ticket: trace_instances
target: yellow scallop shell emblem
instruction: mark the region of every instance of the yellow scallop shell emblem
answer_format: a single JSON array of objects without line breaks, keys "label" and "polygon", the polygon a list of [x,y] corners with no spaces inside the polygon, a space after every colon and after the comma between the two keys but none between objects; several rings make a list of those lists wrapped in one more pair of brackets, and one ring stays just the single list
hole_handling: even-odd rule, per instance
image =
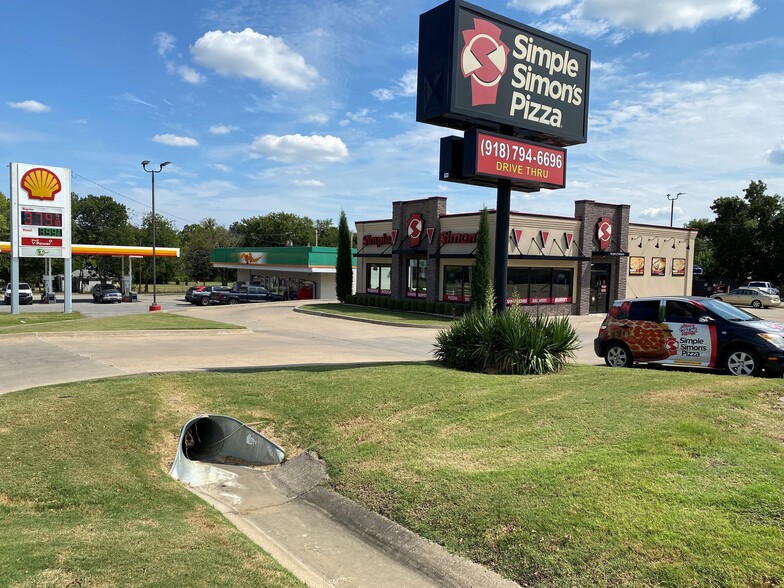
[{"label": "yellow scallop shell emblem", "polygon": [[26,191],[31,199],[48,200],[53,200],[56,194],[61,191],[62,187],[61,183],[58,177],[48,169],[42,168],[33,168],[25,173],[21,180],[21,187]]}]

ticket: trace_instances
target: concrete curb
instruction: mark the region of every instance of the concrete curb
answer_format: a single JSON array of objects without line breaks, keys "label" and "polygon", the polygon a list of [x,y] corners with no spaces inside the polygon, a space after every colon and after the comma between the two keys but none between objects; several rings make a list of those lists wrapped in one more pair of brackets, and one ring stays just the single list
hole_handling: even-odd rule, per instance
[{"label": "concrete curb", "polygon": [[335,314],[307,309],[303,309],[300,307],[293,307],[294,312],[316,316],[373,324],[395,327],[429,329],[441,329],[448,328],[448,325],[440,326],[398,323],[373,319],[347,316]]},{"label": "concrete curb", "polygon": [[51,332],[39,331],[27,333],[0,333],[0,338],[5,340],[22,339],[67,338],[74,338],[91,337],[110,334],[116,337],[121,337],[126,336],[133,337],[148,336],[152,335],[157,336],[174,336],[186,334],[213,335],[247,335],[252,334],[252,330],[245,328],[239,328],[235,329],[191,329],[169,330],[138,330],[116,331],[89,331],[67,332]]}]

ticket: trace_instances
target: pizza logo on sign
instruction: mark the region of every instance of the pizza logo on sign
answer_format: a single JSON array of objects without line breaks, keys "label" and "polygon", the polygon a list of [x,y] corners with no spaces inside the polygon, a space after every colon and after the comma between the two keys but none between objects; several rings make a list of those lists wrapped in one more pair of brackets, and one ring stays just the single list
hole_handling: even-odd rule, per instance
[{"label": "pizza logo on sign", "polygon": [[44,168],[33,168],[26,172],[21,179],[21,187],[27,192],[30,199],[53,201],[56,194],[60,192],[62,188],[61,182],[57,176],[49,170]]},{"label": "pizza logo on sign", "polygon": [[472,105],[496,104],[498,85],[507,68],[508,62],[507,57],[510,50],[500,39],[501,29],[491,22],[474,17],[474,29],[466,29],[462,33],[465,44],[460,57],[462,74],[471,80]]},{"label": "pizza logo on sign", "polygon": [[610,218],[606,217],[602,217],[598,219],[597,228],[597,238],[599,242],[599,248],[602,250],[609,249],[611,240],[613,227]]},{"label": "pizza logo on sign", "polygon": [[407,233],[411,247],[416,248],[419,246],[424,228],[424,222],[420,213],[414,213],[409,218],[407,225]]}]

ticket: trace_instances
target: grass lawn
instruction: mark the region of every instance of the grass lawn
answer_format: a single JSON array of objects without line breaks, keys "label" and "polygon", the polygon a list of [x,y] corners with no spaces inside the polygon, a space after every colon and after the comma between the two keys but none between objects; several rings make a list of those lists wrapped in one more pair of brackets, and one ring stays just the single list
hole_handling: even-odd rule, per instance
[{"label": "grass lawn", "polygon": [[237,329],[242,327],[234,325],[165,312],[99,318],[85,318],[79,313],[33,313],[21,315],[0,314],[0,335],[11,333],[44,332],[116,331],[135,330],[181,330],[204,329]]},{"label": "grass lawn", "polygon": [[3,460],[0,490],[0,576],[11,586],[65,585],[77,580],[84,586],[287,586],[294,582],[212,510],[166,475],[180,426],[194,414],[214,412],[266,425],[259,427],[288,450],[308,447],[326,459],[336,489],[410,528],[527,586],[779,586],[784,580],[784,382],[779,379],[749,379],[648,369],[615,370],[575,365],[556,375],[528,377],[484,375],[451,371],[428,364],[365,367],[309,368],[236,373],[193,373],[123,378],[49,387],[0,396],[0,444]]},{"label": "grass lawn", "polygon": [[355,305],[335,303],[327,303],[325,304],[317,304],[303,305],[298,308],[316,312],[320,312],[331,315],[382,321],[391,324],[440,327],[447,327],[453,323],[454,319],[447,317],[442,317],[418,313],[384,309]]}]

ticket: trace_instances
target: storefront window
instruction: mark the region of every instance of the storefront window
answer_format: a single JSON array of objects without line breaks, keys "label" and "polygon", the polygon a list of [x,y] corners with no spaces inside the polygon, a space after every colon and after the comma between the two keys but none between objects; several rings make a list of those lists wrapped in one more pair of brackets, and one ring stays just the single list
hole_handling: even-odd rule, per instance
[{"label": "storefront window", "polygon": [[560,304],[572,302],[572,292],[573,270],[562,268],[525,268],[509,267],[508,271],[507,290],[507,302],[511,304],[516,299],[522,304]]},{"label": "storefront window", "polygon": [[553,269],[552,303],[571,303],[572,299],[572,279],[573,271],[570,269]]},{"label": "storefront window", "polygon": [[407,290],[406,295],[409,297],[426,298],[427,292],[427,260],[423,258],[411,258],[408,262]]},{"label": "storefront window", "polygon": [[511,303],[515,299],[519,300],[519,304],[529,304],[529,274],[530,270],[526,268],[515,268],[509,267],[507,274],[507,291],[508,303]]},{"label": "storefront window", "polygon": [[391,265],[379,264],[371,264],[367,264],[365,291],[367,293],[386,295],[391,295]]},{"label": "storefront window", "polygon": [[443,300],[451,302],[469,302],[471,289],[470,279],[471,273],[471,267],[467,266],[445,266],[444,273],[444,291]]}]

